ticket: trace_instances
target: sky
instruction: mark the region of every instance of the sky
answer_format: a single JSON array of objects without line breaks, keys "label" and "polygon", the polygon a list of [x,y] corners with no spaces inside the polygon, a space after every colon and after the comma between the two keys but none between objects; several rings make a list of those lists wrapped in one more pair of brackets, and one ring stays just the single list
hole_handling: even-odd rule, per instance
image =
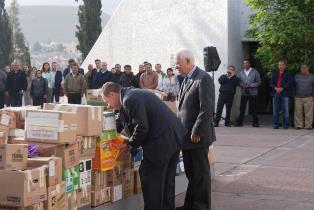
[{"label": "sky", "polygon": [[[46,5],[44,6],[51,5],[70,6],[76,6],[79,4],[74,0],[18,0],[19,5],[22,6],[42,5]],[[108,13],[106,14],[112,15],[112,14],[115,10],[121,0],[102,0],[103,9],[102,7],[103,12]],[[5,0],[6,7],[7,6],[9,6],[11,4],[12,0]],[[82,2],[82,0],[79,1]]]}]

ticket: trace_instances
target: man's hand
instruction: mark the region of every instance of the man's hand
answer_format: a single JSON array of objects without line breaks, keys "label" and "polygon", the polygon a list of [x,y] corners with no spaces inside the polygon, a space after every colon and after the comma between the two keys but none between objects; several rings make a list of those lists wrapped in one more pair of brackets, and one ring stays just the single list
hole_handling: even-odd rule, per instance
[{"label": "man's hand", "polygon": [[201,139],[200,136],[193,134],[191,136],[191,142],[194,143],[199,143]]}]

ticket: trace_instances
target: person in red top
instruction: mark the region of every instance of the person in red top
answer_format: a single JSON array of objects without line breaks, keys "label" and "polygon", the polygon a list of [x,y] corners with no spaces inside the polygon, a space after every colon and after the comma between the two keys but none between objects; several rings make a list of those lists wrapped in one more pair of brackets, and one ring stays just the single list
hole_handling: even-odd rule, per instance
[{"label": "person in red top", "polygon": [[273,128],[278,130],[279,126],[279,114],[282,110],[283,126],[284,130],[289,128],[289,98],[291,95],[293,87],[293,78],[286,68],[286,63],[283,61],[279,61],[278,66],[278,70],[273,73],[270,85],[273,90],[272,94],[273,98]]}]

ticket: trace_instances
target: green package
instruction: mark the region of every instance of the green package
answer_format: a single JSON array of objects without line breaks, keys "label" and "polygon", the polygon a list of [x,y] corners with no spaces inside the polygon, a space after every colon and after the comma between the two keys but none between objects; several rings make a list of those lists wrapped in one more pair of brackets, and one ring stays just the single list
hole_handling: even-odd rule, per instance
[{"label": "green package", "polygon": [[66,192],[72,192],[80,188],[80,169],[78,164],[77,166],[67,169],[63,169],[63,171],[62,178],[64,182],[65,180],[66,188]]}]

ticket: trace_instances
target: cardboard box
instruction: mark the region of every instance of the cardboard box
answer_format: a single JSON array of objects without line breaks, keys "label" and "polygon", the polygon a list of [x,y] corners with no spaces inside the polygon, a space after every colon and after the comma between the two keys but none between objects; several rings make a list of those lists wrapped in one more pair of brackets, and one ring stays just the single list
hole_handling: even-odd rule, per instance
[{"label": "cardboard box", "polygon": [[96,101],[103,102],[102,95],[102,89],[88,89],[87,91],[87,95],[86,97],[87,101]]},{"label": "cardboard box", "polygon": [[28,167],[32,168],[46,165],[46,171],[47,177],[46,181],[47,187],[49,187],[57,185],[62,182],[62,159],[58,157],[36,157],[34,158],[29,158],[28,161]]},{"label": "cardboard box", "polygon": [[9,137],[14,137],[12,138],[17,137],[21,137],[25,138],[25,130],[23,129],[10,129],[9,132]]},{"label": "cardboard box", "polygon": [[25,207],[33,205],[46,200],[47,198],[47,193],[45,173],[44,168],[40,167],[41,168],[36,168],[23,171],[16,171],[0,170],[0,205],[9,206]]},{"label": "cardboard box", "polygon": [[48,187],[47,192],[47,199],[44,203],[45,210],[67,210],[66,207],[66,197],[65,188],[65,184],[66,183],[62,182],[61,183],[54,186]]},{"label": "cardboard box", "polygon": [[0,144],[0,171],[1,169],[12,170],[22,170],[27,168],[27,166],[28,146],[25,144]]},{"label": "cardboard box", "polygon": [[43,202],[39,202],[41,203],[34,204],[30,206],[26,207],[8,207],[0,206],[0,210],[45,210],[44,205],[44,203]]},{"label": "cardboard box", "polygon": [[16,115],[12,112],[7,111],[3,110],[1,110],[0,115],[0,124],[6,126],[10,128],[16,128]]},{"label": "cardboard box", "polygon": [[77,193],[78,192],[74,191],[70,193],[66,193],[66,209],[69,210],[77,210]]},{"label": "cardboard box", "polygon": [[71,144],[76,142],[76,131],[77,127],[76,122],[76,114],[68,112],[46,111],[29,111],[29,109],[26,113],[25,127],[26,133],[26,141],[33,141],[51,143],[67,143]]},{"label": "cardboard box", "polygon": [[80,157],[82,159],[90,159],[95,158],[96,148],[96,137],[86,137],[78,136],[77,139],[79,145]]},{"label": "cardboard box", "polygon": [[99,136],[102,130],[102,119],[103,107],[95,106],[84,105],[64,104],[54,104],[50,103],[48,104],[44,104],[44,110],[47,110],[62,111],[74,113],[76,115],[77,125],[77,129],[76,131],[79,136]]},{"label": "cardboard box", "polygon": [[158,90],[149,90],[153,93],[159,98],[167,105],[170,110],[176,114],[178,110],[177,109],[176,101],[165,101],[164,99],[166,95],[165,93]]},{"label": "cardboard box", "polygon": [[99,191],[105,187],[106,187],[107,181],[107,174],[105,173],[110,173],[109,171],[103,172],[92,171],[92,182],[91,180],[92,191]]},{"label": "cardboard box", "polygon": [[62,164],[65,169],[71,168],[79,164],[80,159],[78,143],[70,144],[62,145],[64,144],[50,144],[34,142],[29,142],[30,144],[34,144],[38,145],[39,156],[44,157],[54,156],[62,158]]},{"label": "cardboard box", "polygon": [[130,169],[125,169],[123,173],[122,184],[122,192],[123,198],[126,198],[133,195],[134,193],[134,172],[133,168],[128,168]]},{"label": "cardboard box", "polygon": [[91,205],[91,186],[89,185],[90,186],[85,186],[80,188],[80,189],[77,190],[77,207],[79,208],[87,205]]},{"label": "cardboard box", "polygon": [[91,192],[91,205],[92,207],[96,207],[101,205],[105,203],[107,203],[111,201],[111,189],[110,187],[106,187],[106,188]]},{"label": "cardboard box", "polygon": [[[5,111],[11,114],[9,115],[12,116],[10,123],[10,128],[24,129],[25,125],[25,121],[26,113],[27,110],[41,110],[41,107],[39,106],[25,106],[21,107],[7,107],[3,109]],[[11,115],[13,114],[14,116]]]},{"label": "cardboard box", "polygon": [[81,188],[86,187],[90,187],[92,182],[92,160],[90,159],[86,159],[88,160],[81,160],[79,165],[80,173],[80,186]]},{"label": "cardboard box", "polygon": [[72,192],[80,188],[80,169],[79,165],[78,165],[74,167],[69,169],[64,169],[63,172],[63,176],[62,174],[63,181],[65,181],[66,188],[66,192]]},{"label": "cardboard box", "polygon": [[134,193],[135,193],[137,194],[142,192],[140,177],[139,172],[140,171],[136,170],[134,172]]},{"label": "cardboard box", "polygon": [[8,141],[9,134],[9,130],[10,130],[8,126],[2,125],[0,123],[0,144],[6,144]]}]

